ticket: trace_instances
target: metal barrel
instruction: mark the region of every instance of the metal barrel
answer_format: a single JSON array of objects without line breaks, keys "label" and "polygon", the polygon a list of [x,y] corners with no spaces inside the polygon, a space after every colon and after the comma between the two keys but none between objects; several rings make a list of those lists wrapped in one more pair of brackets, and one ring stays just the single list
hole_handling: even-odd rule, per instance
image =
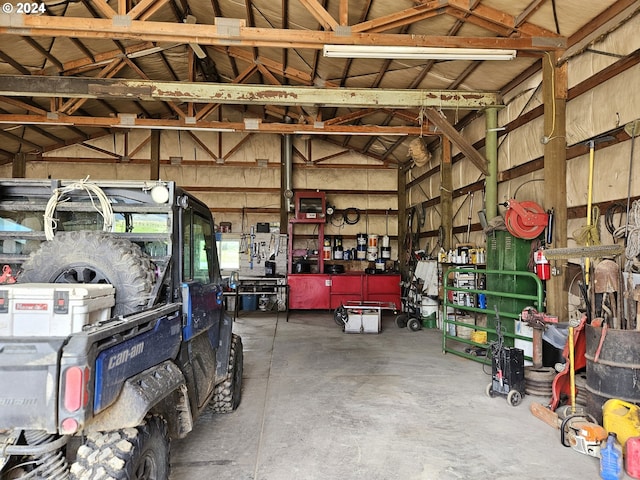
[{"label": "metal barrel", "polygon": [[[640,331],[608,328],[601,348],[600,346],[603,328],[585,325],[586,345],[586,367],[587,413],[591,414],[602,425],[603,417],[602,407],[607,400],[615,398],[632,403],[640,403],[640,389],[637,384],[640,377]],[[600,347],[599,355],[596,362],[595,357]]]}]

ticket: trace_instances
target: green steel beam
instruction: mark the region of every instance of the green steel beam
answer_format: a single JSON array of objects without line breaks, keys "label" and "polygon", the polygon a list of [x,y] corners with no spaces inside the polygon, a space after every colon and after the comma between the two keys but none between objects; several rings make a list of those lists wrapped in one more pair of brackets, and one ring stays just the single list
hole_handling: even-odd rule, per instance
[{"label": "green steel beam", "polygon": [[495,92],[444,90],[413,90],[391,89],[301,87],[260,85],[249,85],[116,79],[72,77],[36,76],[0,76],[0,96],[15,97],[51,97],[105,99],[133,99],[145,101],[164,101],[231,104],[249,104],[297,106],[357,107],[400,108],[432,107],[447,109],[475,110],[501,105],[500,95]]}]

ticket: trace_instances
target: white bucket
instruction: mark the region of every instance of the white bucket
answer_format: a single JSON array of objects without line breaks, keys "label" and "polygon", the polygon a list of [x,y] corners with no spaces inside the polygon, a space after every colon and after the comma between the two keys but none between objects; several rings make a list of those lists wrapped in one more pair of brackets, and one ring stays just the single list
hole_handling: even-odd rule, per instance
[{"label": "white bucket", "polygon": [[375,261],[377,258],[377,248],[370,248],[368,249],[367,250],[367,260],[371,261]]},{"label": "white bucket", "polygon": [[[456,336],[466,339],[470,339],[471,333],[475,330],[473,327],[469,327],[457,325],[456,328]],[[460,316],[456,318],[457,322],[475,326],[475,321],[474,317],[470,316]]]},{"label": "white bucket", "polygon": [[423,296],[421,303],[421,314],[422,318],[432,316],[435,312],[435,318],[437,318],[438,306],[438,302],[437,300],[427,296]]}]

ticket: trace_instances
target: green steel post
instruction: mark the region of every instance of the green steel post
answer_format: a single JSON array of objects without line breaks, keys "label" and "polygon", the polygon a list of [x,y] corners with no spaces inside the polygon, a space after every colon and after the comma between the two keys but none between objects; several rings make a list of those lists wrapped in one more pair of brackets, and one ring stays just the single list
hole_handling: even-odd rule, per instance
[{"label": "green steel post", "polygon": [[489,175],[485,177],[485,200],[486,216],[488,221],[498,215],[497,182],[498,165],[497,144],[497,136],[498,120],[497,116],[498,108],[488,108],[485,110],[486,120],[486,131],[485,154],[488,164]]}]

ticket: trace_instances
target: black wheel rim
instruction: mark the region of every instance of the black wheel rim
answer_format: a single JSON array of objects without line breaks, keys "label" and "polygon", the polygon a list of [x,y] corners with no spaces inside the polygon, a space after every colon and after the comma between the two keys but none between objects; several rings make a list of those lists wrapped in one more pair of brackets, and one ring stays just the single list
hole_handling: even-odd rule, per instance
[{"label": "black wheel rim", "polygon": [[101,271],[88,266],[75,266],[67,269],[62,272],[56,277],[53,279],[53,283],[70,283],[74,284],[79,283],[102,284],[106,284],[110,283],[108,279]]}]

